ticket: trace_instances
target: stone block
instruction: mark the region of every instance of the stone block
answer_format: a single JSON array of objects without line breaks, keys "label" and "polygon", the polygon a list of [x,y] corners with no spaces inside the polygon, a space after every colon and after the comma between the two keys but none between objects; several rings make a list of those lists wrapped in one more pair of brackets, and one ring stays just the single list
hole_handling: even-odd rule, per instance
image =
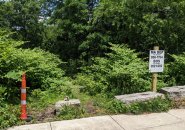
[{"label": "stone block", "polygon": [[61,109],[65,106],[80,106],[80,102],[81,103],[79,99],[72,99],[68,100],[62,100],[55,103],[55,110],[57,115],[58,115]]},{"label": "stone block", "polygon": [[126,104],[134,103],[135,102],[139,102],[146,101],[159,97],[164,98],[164,95],[160,93],[152,92],[141,92],[143,93],[139,93],[129,94],[123,95],[115,96],[115,98],[121,101]]},{"label": "stone block", "polygon": [[175,99],[185,98],[185,86],[176,86],[172,87],[166,87],[161,89],[160,92],[164,94],[166,94],[170,97],[168,98]]}]

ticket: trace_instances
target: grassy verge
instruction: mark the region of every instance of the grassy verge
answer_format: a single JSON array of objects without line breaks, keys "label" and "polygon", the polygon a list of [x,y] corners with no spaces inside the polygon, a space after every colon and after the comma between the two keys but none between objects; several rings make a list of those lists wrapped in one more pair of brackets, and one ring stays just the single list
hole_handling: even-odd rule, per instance
[{"label": "grassy verge", "polygon": [[[79,118],[94,116],[113,114],[120,114],[124,113],[129,114],[138,114],[155,112],[159,112],[168,111],[171,107],[172,109],[173,105],[171,101],[167,99],[156,98],[156,99],[145,102],[140,102],[128,105],[126,105],[118,101],[103,94],[99,94],[95,96],[88,96],[90,95],[84,93],[80,93],[79,89],[75,86],[73,86],[71,91],[67,93],[63,93],[63,92],[59,94],[51,91],[52,90],[43,91],[39,90],[39,89],[32,92],[31,98],[28,98],[28,115],[31,115],[34,119],[30,122],[28,122],[20,121],[19,116],[20,112],[19,111],[19,107],[18,105],[12,106],[10,105],[6,108],[7,107],[3,108],[0,107],[0,114],[3,115],[0,119],[0,124],[1,122],[0,128],[11,127],[9,126],[18,125],[36,123],[46,122],[50,121],[65,120]],[[76,98],[80,99],[81,103],[80,107],[74,106],[67,106],[62,109],[61,110],[59,115],[55,115],[54,110],[54,104],[59,100],[63,100],[65,96],[69,96],[71,99]],[[11,115],[5,113],[8,111],[12,108]],[[4,114],[1,112],[5,110]]]},{"label": "grassy verge", "polygon": [[41,98],[40,97],[40,102],[33,100],[36,100],[36,98],[32,99],[32,103],[30,104],[29,111],[31,115],[32,115],[34,119],[34,123],[37,122],[44,122],[48,121],[65,120],[79,118],[94,116],[104,115],[111,114],[120,114],[124,113],[131,114],[138,114],[155,112],[159,112],[168,111],[172,106],[172,102],[168,99],[157,98],[149,101],[144,102],[140,102],[128,105],[126,105],[119,101],[109,97],[103,94],[99,94],[94,96],[91,96],[87,94],[78,92],[80,90],[74,87],[73,87],[70,95],[68,95],[71,99],[73,98],[80,99],[81,103],[80,107],[74,106],[66,106],[62,109],[61,110],[59,115],[57,117],[54,113],[54,106],[55,102],[59,100],[63,100],[66,95],[63,95],[57,96],[54,94],[47,94]]}]

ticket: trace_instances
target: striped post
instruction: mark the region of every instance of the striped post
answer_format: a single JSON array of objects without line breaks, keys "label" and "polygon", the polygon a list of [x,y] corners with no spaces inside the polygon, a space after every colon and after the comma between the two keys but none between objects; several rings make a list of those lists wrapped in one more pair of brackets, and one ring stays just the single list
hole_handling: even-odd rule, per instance
[{"label": "striped post", "polygon": [[27,119],[26,106],[26,75],[25,72],[22,76],[22,80],[21,93],[21,114],[20,118],[23,120],[26,120]]}]

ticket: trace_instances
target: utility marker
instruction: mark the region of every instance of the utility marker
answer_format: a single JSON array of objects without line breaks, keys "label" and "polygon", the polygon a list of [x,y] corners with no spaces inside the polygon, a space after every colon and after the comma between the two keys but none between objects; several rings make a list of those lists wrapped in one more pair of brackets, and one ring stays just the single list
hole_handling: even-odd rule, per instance
[{"label": "utility marker", "polygon": [[25,72],[22,76],[22,80],[21,93],[21,114],[20,118],[23,120],[27,120],[26,104],[26,76]]}]

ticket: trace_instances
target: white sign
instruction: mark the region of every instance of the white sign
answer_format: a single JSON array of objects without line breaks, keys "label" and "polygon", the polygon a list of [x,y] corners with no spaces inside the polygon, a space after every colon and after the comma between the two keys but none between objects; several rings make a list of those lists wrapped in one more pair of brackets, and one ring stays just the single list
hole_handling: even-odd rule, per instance
[{"label": "white sign", "polygon": [[164,68],[164,50],[150,50],[149,66],[149,72],[163,72]]}]

